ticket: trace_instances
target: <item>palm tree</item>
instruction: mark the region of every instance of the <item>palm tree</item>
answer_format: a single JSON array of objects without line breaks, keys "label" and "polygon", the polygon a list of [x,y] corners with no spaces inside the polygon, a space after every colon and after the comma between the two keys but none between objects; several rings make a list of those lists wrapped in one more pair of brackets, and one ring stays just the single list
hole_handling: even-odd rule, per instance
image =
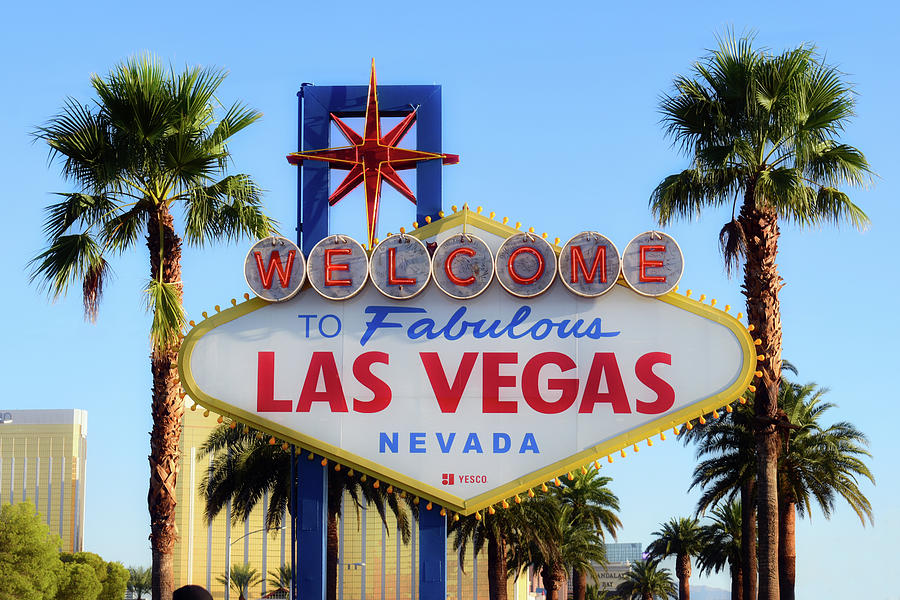
[{"label": "palm tree", "polygon": [[600,590],[594,586],[587,586],[585,596],[586,600],[618,600],[619,596],[612,591],[608,590]]},{"label": "palm tree", "polygon": [[454,533],[453,547],[458,554],[461,568],[466,549],[470,543],[476,556],[487,541],[488,561],[488,584],[490,600],[507,600],[507,581],[508,577],[507,554],[507,541],[520,524],[522,516],[521,510],[511,508],[484,512],[465,516],[456,521],[449,521],[448,526],[448,533]]},{"label": "palm tree", "polygon": [[292,566],[289,564],[283,564],[276,570],[269,570],[268,572],[269,578],[267,583],[274,588],[284,590],[289,590],[290,588],[292,576]]},{"label": "palm tree", "polygon": [[647,547],[647,553],[653,558],[661,559],[674,555],[676,559],[676,575],[679,581],[679,587],[678,596],[679,600],[690,600],[691,556],[697,556],[701,549],[700,529],[696,518],[681,518],[673,518],[663,524],[661,529],[652,533],[656,539]]},{"label": "palm tree", "polygon": [[657,598],[666,599],[676,597],[676,587],[669,570],[664,568],[659,568],[659,560],[640,560],[630,564],[630,570],[625,573],[623,582],[616,589],[617,594],[624,600],[638,599],[643,600],[653,600]]},{"label": "palm tree", "polygon": [[861,229],[869,219],[838,186],[864,186],[872,174],[863,153],[837,139],[854,110],[853,89],[841,79],[841,73],[818,58],[814,47],[804,45],[778,54],[752,48],[752,38],[727,36],[717,48],[694,65],[692,77],[678,76],[674,81],[675,92],[664,96],[659,107],[667,132],[691,158],[692,167],[664,178],[651,195],[650,206],[661,225],[698,215],[703,209],[732,204],[732,217],[719,234],[727,267],[734,268],[743,260],[748,322],[761,342],[760,351],[766,358],[758,367],[762,373],[754,404],[757,419],[753,425],[759,452],[757,483],[761,600],[776,600],[778,593],[777,542],[777,461],[779,446],[777,398],[781,379],[782,326],[778,293],[783,284],[777,270],[778,218],[803,226],[847,221]]},{"label": "palm tree", "polygon": [[[209,477],[201,483],[200,490],[206,504],[205,513],[208,521],[212,521],[231,499],[232,518],[237,521],[245,521],[266,492],[271,500],[265,517],[267,529],[279,529],[290,496],[291,453],[261,432],[247,426],[233,428],[228,424],[223,424],[212,431],[200,450],[200,456],[213,455]],[[331,470],[328,479],[326,566],[326,599],[335,600],[337,595],[338,551],[338,521],[341,517],[342,501],[345,493],[351,498],[358,513],[363,499],[377,510],[383,522],[387,523],[386,509],[391,510],[404,543],[408,543],[411,537],[410,516],[417,517],[417,505],[405,503],[405,494],[388,493],[386,487],[372,479],[348,469]]]},{"label": "palm tree", "polygon": [[60,194],[62,201],[48,207],[44,230],[49,245],[32,262],[32,276],[54,299],[66,293],[70,283],[81,283],[86,317],[94,321],[110,264],[107,259],[137,246],[146,231],[150,275],[146,291],[152,322],[150,330],[152,382],[149,509],[151,525],[152,567],[152,593],[154,600],[168,600],[173,593],[172,551],[177,535],[174,515],[176,481],[183,410],[176,364],[180,333],[184,325],[181,272],[181,237],[176,233],[173,209],[180,204],[184,211],[183,239],[192,244],[268,235],[274,223],[262,212],[259,189],[247,175],[227,175],[229,138],[258,119],[261,114],[238,103],[231,106],[217,122],[215,92],[226,76],[224,71],[195,67],[177,73],[150,56],[141,56],[117,65],[105,79],[95,74],[90,79],[96,97],[90,105],[69,99],[59,114],[37,129],[36,137],[49,145],[52,157],[60,158],[62,173],[78,190]]},{"label": "palm tree", "polygon": [[601,535],[589,521],[575,518],[572,507],[564,504],[551,494],[543,494],[522,503],[523,525],[515,531],[515,538],[511,540],[508,561],[510,574],[517,573],[529,566],[540,572],[548,600],[558,600],[560,587],[572,570],[585,572],[596,582],[597,576],[594,564],[607,565],[605,548]]},{"label": "palm tree", "polygon": [[872,456],[866,449],[868,441],[865,435],[848,422],[839,422],[825,428],[821,421],[824,413],[836,405],[822,400],[827,390],[812,384],[801,385],[789,383],[783,386],[780,403],[793,427],[783,430],[783,448],[779,466],[779,548],[780,594],[781,600],[793,600],[796,575],[795,525],[796,514],[811,515],[813,501],[820,507],[827,519],[832,513],[838,496],[844,499],[857,515],[864,527],[866,522],[874,523],[872,506],[857,484],[863,477],[874,483],[874,478],[862,458]]},{"label": "palm tree", "polygon": [[697,565],[701,574],[717,573],[728,566],[731,576],[731,597],[737,599],[741,597],[743,586],[743,576],[741,550],[742,518],[742,509],[740,501],[731,501],[726,504],[722,504],[712,509],[710,517],[711,523],[703,525],[700,532],[701,548],[697,556]]},{"label": "palm tree", "polygon": [[[561,486],[552,489],[562,503],[571,507],[573,511],[573,518],[589,522],[602,536],[604,531],[616,539],[616,531],[622,524],[616,513],[619,509],[618,497],[607,486],[613,479],[599,476],[599,470],[592,465],[581,472],[576,471],[569,480],[568,476],[561,479]],[[586,600],[587,579],[586,572],[575,569],[573,580],[574,600]]]},{"label": "palm tree", "polygon": [[263,580],[258,572],[248,564],[240,565],[234,564],[231,568],[230,578],[227,572],[217,578],[218,581],[224,585],[229,586],[239,593],[239,600],[247,600],[247,596],[250,588],[259,584]]},{"label": "palm tree", "polygon": [[151,570],[145,567],[128,567],[129,577],[126,590],[133,596],[133,600],[141,600],[144,594],[150,592],[151,587],[152,575]]}]

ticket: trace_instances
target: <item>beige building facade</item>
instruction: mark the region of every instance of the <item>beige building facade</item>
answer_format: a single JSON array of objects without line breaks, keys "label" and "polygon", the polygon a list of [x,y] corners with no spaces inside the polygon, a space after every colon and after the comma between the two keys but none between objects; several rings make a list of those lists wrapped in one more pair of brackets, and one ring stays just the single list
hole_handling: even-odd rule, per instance
[{"label": "beige building facade", "polygon": [[29,501],[34,505],[49,527],[50,533],[60,536],[62,551],[77,552],[83,550],[87,435],[87,411],[78,409],[17,410],[0,408],[0,504]]}]

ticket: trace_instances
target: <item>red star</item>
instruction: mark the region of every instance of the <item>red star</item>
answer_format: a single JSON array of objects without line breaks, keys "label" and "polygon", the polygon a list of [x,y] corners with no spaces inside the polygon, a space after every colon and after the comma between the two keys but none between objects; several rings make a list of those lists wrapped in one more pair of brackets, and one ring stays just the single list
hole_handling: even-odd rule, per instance
[{"label": "red star", "polygon": [[350,171],[329,199],[329,205],[334,205],[363,182],[365,193],[369,245],[374,244],[381,191],[381,180],[385,181],[415,204],[415,196],[399,175],[398,171],[414,168],[419,161],[441,159],[443,164],[456,164],[460,161],[458,155],[433,153],[396,147],[417,119],[415,110],[408,115],[390,131],[382,136],[377,98],[375,64],[373,58],[371,70],[363,135],[358,134],[334,114],[330,115],[351,146],[292,153],[286,157],[291,164],[299,165],[304,160],[315,160],[329,163],[331,168]]}]

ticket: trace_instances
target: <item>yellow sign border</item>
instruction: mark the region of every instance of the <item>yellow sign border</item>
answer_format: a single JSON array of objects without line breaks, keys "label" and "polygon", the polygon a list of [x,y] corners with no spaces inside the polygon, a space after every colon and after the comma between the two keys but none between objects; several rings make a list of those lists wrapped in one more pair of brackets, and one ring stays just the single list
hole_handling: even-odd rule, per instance
[{"label": "yellow sign border", "polygon": [[[198,324],[187,333],[179,351],[178,366],[182,387],[195,402],[218,413],[248,424],[338,463],[368,474],[465,516],[552,480],[556,477],[630,446],[668,429],[674,428],[735,401],[749,386],[754,376],[757,358],[754,343],[747,329],[735,318],[725,312],[673,292],[655,299],[723,325],[734,334],[743,351],[743,361],[740,373],[734,384],[722,392],[699,401],[614,438],[584,450],[468,500],[417,480],[372,461],[265,419],[259,415],[232,406],[202,392],[188,367],[194,347],[205,334],[217,327],[271,304],[259,298],[254,298],[218,313]],[[518,231],[465,209],[410,233],[420,239],[430,237],[461,223],[504,236]],[[621,278],[616,284],[628,287]],[[557,254],[561,249],[553,244]]]}]

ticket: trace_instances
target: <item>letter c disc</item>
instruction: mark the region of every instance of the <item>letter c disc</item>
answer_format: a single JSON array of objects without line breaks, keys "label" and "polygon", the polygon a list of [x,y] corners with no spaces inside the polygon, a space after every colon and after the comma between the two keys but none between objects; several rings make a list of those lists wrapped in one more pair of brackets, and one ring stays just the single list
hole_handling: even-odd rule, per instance
[{"label": "letter c disc", "polygon": [[483,240],[470,234],[463,233],[446,238],[437,248],[432,259],[432,272],[435,283],[445,294],[456,299],[469,299],[477,296],[487,289],[493,278],[494,272],[494,261],[492,252]]}]

